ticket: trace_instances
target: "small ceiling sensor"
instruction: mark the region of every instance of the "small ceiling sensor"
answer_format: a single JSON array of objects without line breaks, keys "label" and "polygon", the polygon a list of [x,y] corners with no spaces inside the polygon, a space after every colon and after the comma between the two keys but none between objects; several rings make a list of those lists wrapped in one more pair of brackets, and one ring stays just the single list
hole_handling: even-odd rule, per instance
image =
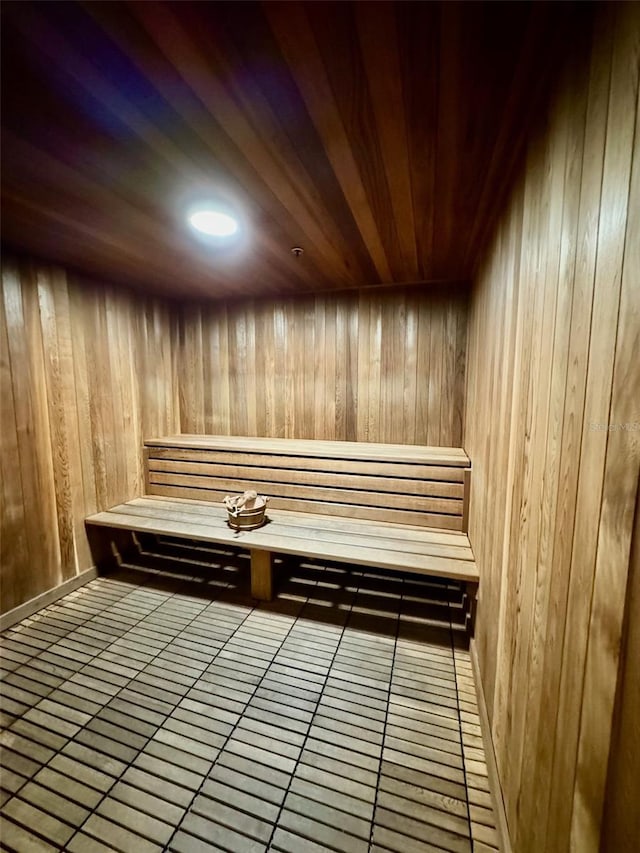
[{"label": "small ceiling sensor", "polygon": [[304,253],[304,249],[300,247],[294,247],[291,249],[291,253],[297,258],[298,258]]}]

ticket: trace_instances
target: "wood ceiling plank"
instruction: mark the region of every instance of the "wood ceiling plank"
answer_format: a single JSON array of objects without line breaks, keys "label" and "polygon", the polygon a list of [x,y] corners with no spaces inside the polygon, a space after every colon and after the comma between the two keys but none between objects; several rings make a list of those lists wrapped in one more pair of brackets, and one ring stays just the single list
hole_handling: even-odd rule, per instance
[{"label": "wood ceiling plank", "polygon": [[[276,196],[283,194],[282,183],[290,197],[283,199],[283,208],[289,213],[298,230],[302,229],[302,241],[310,263],[310,247],[304,241],[312,238],[318,249],[316,262],[319,271],[332,269],[333,280],[351,284],[371,275],[372,269],[368,255],[335,177],[322,142],[313,125],[290,70],[286,65],[265,16],[256,13],[247,20],[243,9],[236,4],[227,4],[223,7],[225,28],[221,33],[226,48],[220,58],[226,73],[225,83],[280,171],[278,175],[271,175],[271,169],[259,168]],[[244,137],[240,134],[239,143],[244,145]]]},{"label": "wood ceiling plank", "polygon": [[[344,3],[332,9],[332,16],[327,16],[326,7],[316,4],[309,6],[308,16],[335,100],[335,104],[352,150],[370,213],[378,233],[383,251],[393,280],[406,280],[406,271],[403,267],[398,232],[398,224],[393,214],[391,190],[385,158],[380,131],[377,126],[371,96],[372,87],[363,59],[353,6]],[[415,266],[408,274],[409,280],[415,279]],[[367,13],[375,15],[375,7],[366,6]],[[387,126],[391,126],[392,113],[387,114]],[[388,79],[391,68],[385,70],[384,78]],[[384,61],[381,55],[377,61]]]},{"label": "wood ceiling plank", "polygon": [[[188,186],[195,184],[206,188],[210,182],[205,168],[193,161],[190,152],[193,146],[187,147],[186,152],[166,133],[158,129],[137,106],[114,86],[89,60],[85,59],[69,40],[64,38],[44,20],[44,16],[36,13],[22,21],[24,37],[33,41],[33,46],[64,68],[68,75],[109,113],[131,132],[144,149],[148,157],[155,158],[175,176],[176,181]],[[294,271],[304,271],[304,267],[295,267],[289,255],[269,247],[274,255],[282,255],[287,274],[291,277]],[[113,206],[105,208],[101,205],[99,196],[87,195],[96,211],[113,210]],[[158,232],[156,240],[159,246],[164,245],[168,229]],[[115,221],[125,222],[130,212],[125,209]],[[258,243],[265,242],[265,232],[260,229],[257,233]],[[273,276],[278,258],[271,258],[270,268]],[[143,248],[149,245],[149,238],[140,233]],[[76,186],[73,180],[68,183],[57,181],[60,186]],[[238,277],[229,292],[237,292]],[[131,250],[134,244],[130,240],[128,244]],[[220,265],[215,276],[220,277]]]},{"label": "wood ceiling plank", "polygon": [[[436,257],[438,265],[435,270],[436,277],[446,277],[446,271],[451,260],[449,253],[456,251],[453,235],[458,224],[455,220],[456,175],[461,166],[460,162],[466,153],[460,129],[463,121],[463,110],[461,106],[468,103],[462,92],[463,85],[472,81],[462,81],[460,52],[462,48],[463,9],[460,4],[451,3],[441,7],[438,60],[439,85],[437,117],[436,168],[434,192],[438,202],[438,214],[434,221],[434,246],[448,247],[449,252],[441,250]],[[453,151],[458,152],[455,158],[450,155]]]},{"label": "wood ceiling plank", "polygon": [[[190,38],[178,18],[166,8],[141,4],[134,11],[150,37],[193,94],[207,110],[206,120],[198,123],[196,130],[227,169],[236,175],[249,171],[244,181],[246,194],[250,197],[258,181],[266,185],[261,200],[265,218],[275,213],[301,232],[301,242],[324,261],[317,274],[327,277],[327,285],[332,281],[354,283],[350,272],[322,226],[331,223],[330,213],[313,198],[313,185],[297,166],[297,154],[271,116],[268,124],[265,110],[257,111],[255,89],[249,97],[237,80],[243,78],[217,45],[224,43],[228,53],[228,44],[223,33],[212,33],[210,38],[203,38],[203,33],[193,32],[201,39]],[[308,281],[310,274],[290,256],[286,245],[281,243],[275,253],[291,274],[304,276]],[[162,89],[163,93],[185,121],[194,127],[192,118],[180,98],[173,95],[173,89]],[[222,153],[220,143],[221,136],[226,136],[236,151],[229,154]],[[246,161],[239,165],[239,157]]]},{"label": "wood ceiling plank", "polygon": [[287,63],[293,70],[300,90],[313,121],[324,143],[328,156],[374,264],[380,281],[388,282],[393,279],[380,234],[371,210],[354,151],[337,104],[329,76],[305,9],[297,4],[271,4],[266,7],[267,16]]},{"label": "wood ceiling plank", "polygon": [[436,168],[437,118],[439,90],[439,69],[438,42],[440,9],[437,3],[404,3],[396,7],[398,35],[401,45],[400,58],[403,81],[404,105],[408,130],[407,145],[412,192],[411,201],[414,219],[418,278],[423,280],[434,279],[439,265],[436,258],[443,249],[434,241],[434,226],[436,219],[435,190]]},{"label": "wood ceiling plank", "polygon": [[364,72],[368,83],[367,88],[375,120],[375,129],[380,141],[383,167],[386,175],[399,253],[394,272],[405,280],[415,277],[418,266],[416,231],[412,198],[412,178],[407,140],[410,135],[405,110],[403,81],[400,64],[400,55],[394,5],[388,2],[373,4],[358,4],[355,8],[356,24]]},{"label": "wood ceiling plank", "polygon": [[[458,282],[468,277],[523,147],[527,119],[555,66],[553,49],[580,11],[536,5],[534,12],[490,4],[400,3],[39,3],[26,0],[3,8],[3,128],[9,142],[3,149],[3,240],[14,248],[150,292],[199,299],[325,291],[385,283]],[[195,239],[184,219],[189,203],[210,196],[235,204],[241,212],[243,239],[226,249]],[[550,74],[541,76],[535,60],[544,49]],[[302,244],[305,256],[295,260],[288,250]],[[50,165],[35,178],[33,162]]]}]

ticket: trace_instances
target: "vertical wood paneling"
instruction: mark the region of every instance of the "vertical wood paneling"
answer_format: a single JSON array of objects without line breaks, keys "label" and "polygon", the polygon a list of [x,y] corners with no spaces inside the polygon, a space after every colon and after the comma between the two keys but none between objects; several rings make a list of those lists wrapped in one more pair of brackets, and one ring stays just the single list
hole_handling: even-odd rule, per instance
[{"label": "vertical wood paneling", "polygon": [[[313,376],[314,392],[314,413],[315,429],[319,433],[326,434],[327,428],[327,402],[324,397],[326,370],[326,304],[323,297],[316,297],[314,301],[314,372]],[[269,352],[273,350],[273,341],[265,340],[266,357],[269,359]]]},{"label": "vertical wood paneling", "polygon": [[[404,350],[405,354],[402,415],[403,419],[401,431],[406,443],[415,443],[417,406],[416,407],[417,393],[418,312],[418,301],[416,295],[408,292],[407,296]],[[455,350],[456,342],[456,333],[454,332],[453,350]],[[454,392],[455,382],[451,384],[452,395]],[[447,427],[452,427],[450,422]],[[452,433],[451,428],[447,432]]]},{"label": "vertical wood paneling", "polygon": [[[592,423],[600,411],[607,411],[609,424],[629,426],[640,421],[640,376],[638,353],[640,344],[639,227],[640,180],[638,174],[640,142],[636,133],[640,67],[640,14],[636,8],[635,27],[623,13],[617,17],[611,71],[609,107],[602,187],[602,216],[599,230],[594,309],[598,338],[608,332],[611,340],[591,348],[589,377],[599,407],[592,409]],[[595,550],[595,567],[585,660],[584,695],[590,699],[581,706],[571,830],[574,846],[588,850],[598,845],[611,733],[624,600],[628,576],[619,569],[629,561],[640,455],[640,436],[619,428],[604,433],[606,447],[602,464],[602,494]]]},{"label": "vertical wood paneling", "polygon": [[[181,316],[179,359],[181,431],[187,433],[212,433],[461,446],[466,340],[467,293],[402,287],[394,290],[322,295],[274,301],[250,301],[185,309]],[[228,371],[219,356],[220,344],[228,339]],[[208,399],[215,411],[202,413]]]},{"label": "vertical wood paneling", "polygon": [[[382,432],[381,428],[380,411],[382,393],[381,376],[382,328],[382,297],[374,293],[370,299],[369,357],[368,381],[365,386],[367,390],[367,399],[368,417],[367,426],[368,440],[380,442]],[[360,404],[364,406],[363,394],[360,394]],[[363,326],[362,334],[366,333]]]},{"label": "vertical wood paneling", "polygon": [[[612,763],[612,731],[634,511],[640,464],[640,378],[639,233],[638,73],[640,53],[640,13],[632,3],[602,9],[583,57],[575,56],[560,79],[545,123],[530,141],[524,170],[487,251],[472,292],[464,446],[475,466],[469,532],[481,575],[476,643],[512,843],[522,853],[574,851],[594,853],[607,844],[601,830],[608,768]],[[615,750],[625,749],[624,734],[613,742]]]},{"label": "vertical wood paneling", "polygon": [[15,600],[24,595],[22,588],[23,576],[20,568],[29,562],[27,534],[25,523],[25,505],[22,469],[20,462],[20,455],[16,412],[11,371],[11,353],[9,342],[10,319],[5,304],[6,295],[3,291],[4,300],[0,300],[0,366],[1,370],[0,381],[0,443],[1,487],[2,535],[0,539],[0,556],[3,573],[2,594],[5,595],[8,585],[10,590],[9,594]]},{"label": "vertical wood paneling", "polygon": [[[63,581],[76,574],[76,563],[73,522],[70,457],[77,451],[75,425],[66,406],[69,400],[69,381],[73,375],[67,358],[62,357],[58,331],[61,326],[67,325],[62,337],[69,337],[68,318],[69,312],[65,282],[60,279],[59,270],[38,273],[37,284],[40,324],[44,357],[44,371],[53,471],[53,479],[56,503],[57,535],[60,551],[60,563]],[[79,473],[76,468],[73,472],[74,481]]]},{"label": "vertical wood paneling", "polygon": [[618,694],[604,812],[601,853],[617,853],[622,850],[634,850],[640,838],[640,811],[637,807],[639,796],[638,768],[640,764],[640,620],[636,617],[640,610],[640,493],[637,498],[626,606],[625,633],[618,677]]},{"label": "vertical wood paneling", "polygon": [[2,492],[2,612],[8,610],[78,574],[93,565],[83,524],[86,515],[142,493],[141,451],[143,436],[172,433],[179,431],[177,391],[173,383],[172,336],[169,309],[152,300],[144,300],[125,291],[71,279],[63,270],[25,261],[7,260],[3,268],[0,325]]}]

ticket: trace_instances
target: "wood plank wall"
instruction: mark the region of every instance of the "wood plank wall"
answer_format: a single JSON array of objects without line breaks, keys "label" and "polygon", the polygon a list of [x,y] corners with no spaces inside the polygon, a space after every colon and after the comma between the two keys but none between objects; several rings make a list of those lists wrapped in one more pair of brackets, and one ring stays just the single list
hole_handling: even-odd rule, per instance
[{"label": "wood plank wall", "polygon": [[0,408],[2,613],[67,580],[93,565],[82,521],[89,514],[139,494],[142,489],[142,436],[178,432],[175,364],[170,343],[172,321],[168,308],[155,300],[138,298],[125,291],[76,280],[59,268],[29,262],[7,260],[3,266],[0,306]]},{"label": "wood plank wall", "polygon": [[640,766],[640,657],[640,543],[640,495],[639,491],[636,507],[626,605],[624,636],[618,678],[618,691],[603,823],[601,853],[618,853],[622,851],[633,851],[640,848],[639,770]]},{"label": "wood plank wall", "polygon": [[462,434],[467,308],[467,289],[453,286],[447,290],[412,288],[362,291],[288,299],[252,300],[186,309],[182,314],[179,351],[180,417],[182,432],[461,446]]},{"label": "wood plank wall", "polygon": [[462,432],[467,304],[467,294],[413,288],[182,308],[74,278],[61,269],[33,262],[8,260],[3,267],[0,323],[2,387],[2,612],[60,584],[92,565],[82,519],[87,515],[142,492],[141,446],[143,437],[189,432],[356,440],[460,446]]},{"label": "wood plank wall", "polygon": [[[592,33],[585,38],[584,56],[568,64],[545,124],[530,142],[523,177],[514,189],[473,287],[469,325],[467,412],[464,446],[475,466],[469,530],[481,577],[476,644],[512,843],[518,853],[593,852],[606,845],[601,829],[607,779],[640,452],[640,129],[638,125],[638,73],[640,53],[640,10],[637,4],[603,4]],[[634,821],[639,798],[637,766],[633,792],[628,793],[626,821]],[[638,684],[639,658],[627,659],[622,675]],[[615,750],[630,750],[631,726],[613,740]]]}]

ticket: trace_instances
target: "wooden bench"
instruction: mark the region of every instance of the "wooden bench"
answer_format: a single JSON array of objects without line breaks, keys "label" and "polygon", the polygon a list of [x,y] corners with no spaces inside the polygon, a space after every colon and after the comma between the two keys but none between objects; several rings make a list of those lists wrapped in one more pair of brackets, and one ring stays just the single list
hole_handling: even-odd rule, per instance
[{"label": "wooden bench", "polygon": [[[182,435],[145,441],[146,495],[87,518],[87,525],[150,533],[248,548],[251,556],[251,589],[254,597],[268,601],[273,593],[272,554],[288,554],[448,578],[466,583],[472,613],[478,585],[477,569],[466,532],[470,482],[470,461],[462,449],[330,441]],[[251,488],[269,497],[267,524],[257,530],[238,532],[228,527],[226,511],[219,503],[225,495]]]}]

